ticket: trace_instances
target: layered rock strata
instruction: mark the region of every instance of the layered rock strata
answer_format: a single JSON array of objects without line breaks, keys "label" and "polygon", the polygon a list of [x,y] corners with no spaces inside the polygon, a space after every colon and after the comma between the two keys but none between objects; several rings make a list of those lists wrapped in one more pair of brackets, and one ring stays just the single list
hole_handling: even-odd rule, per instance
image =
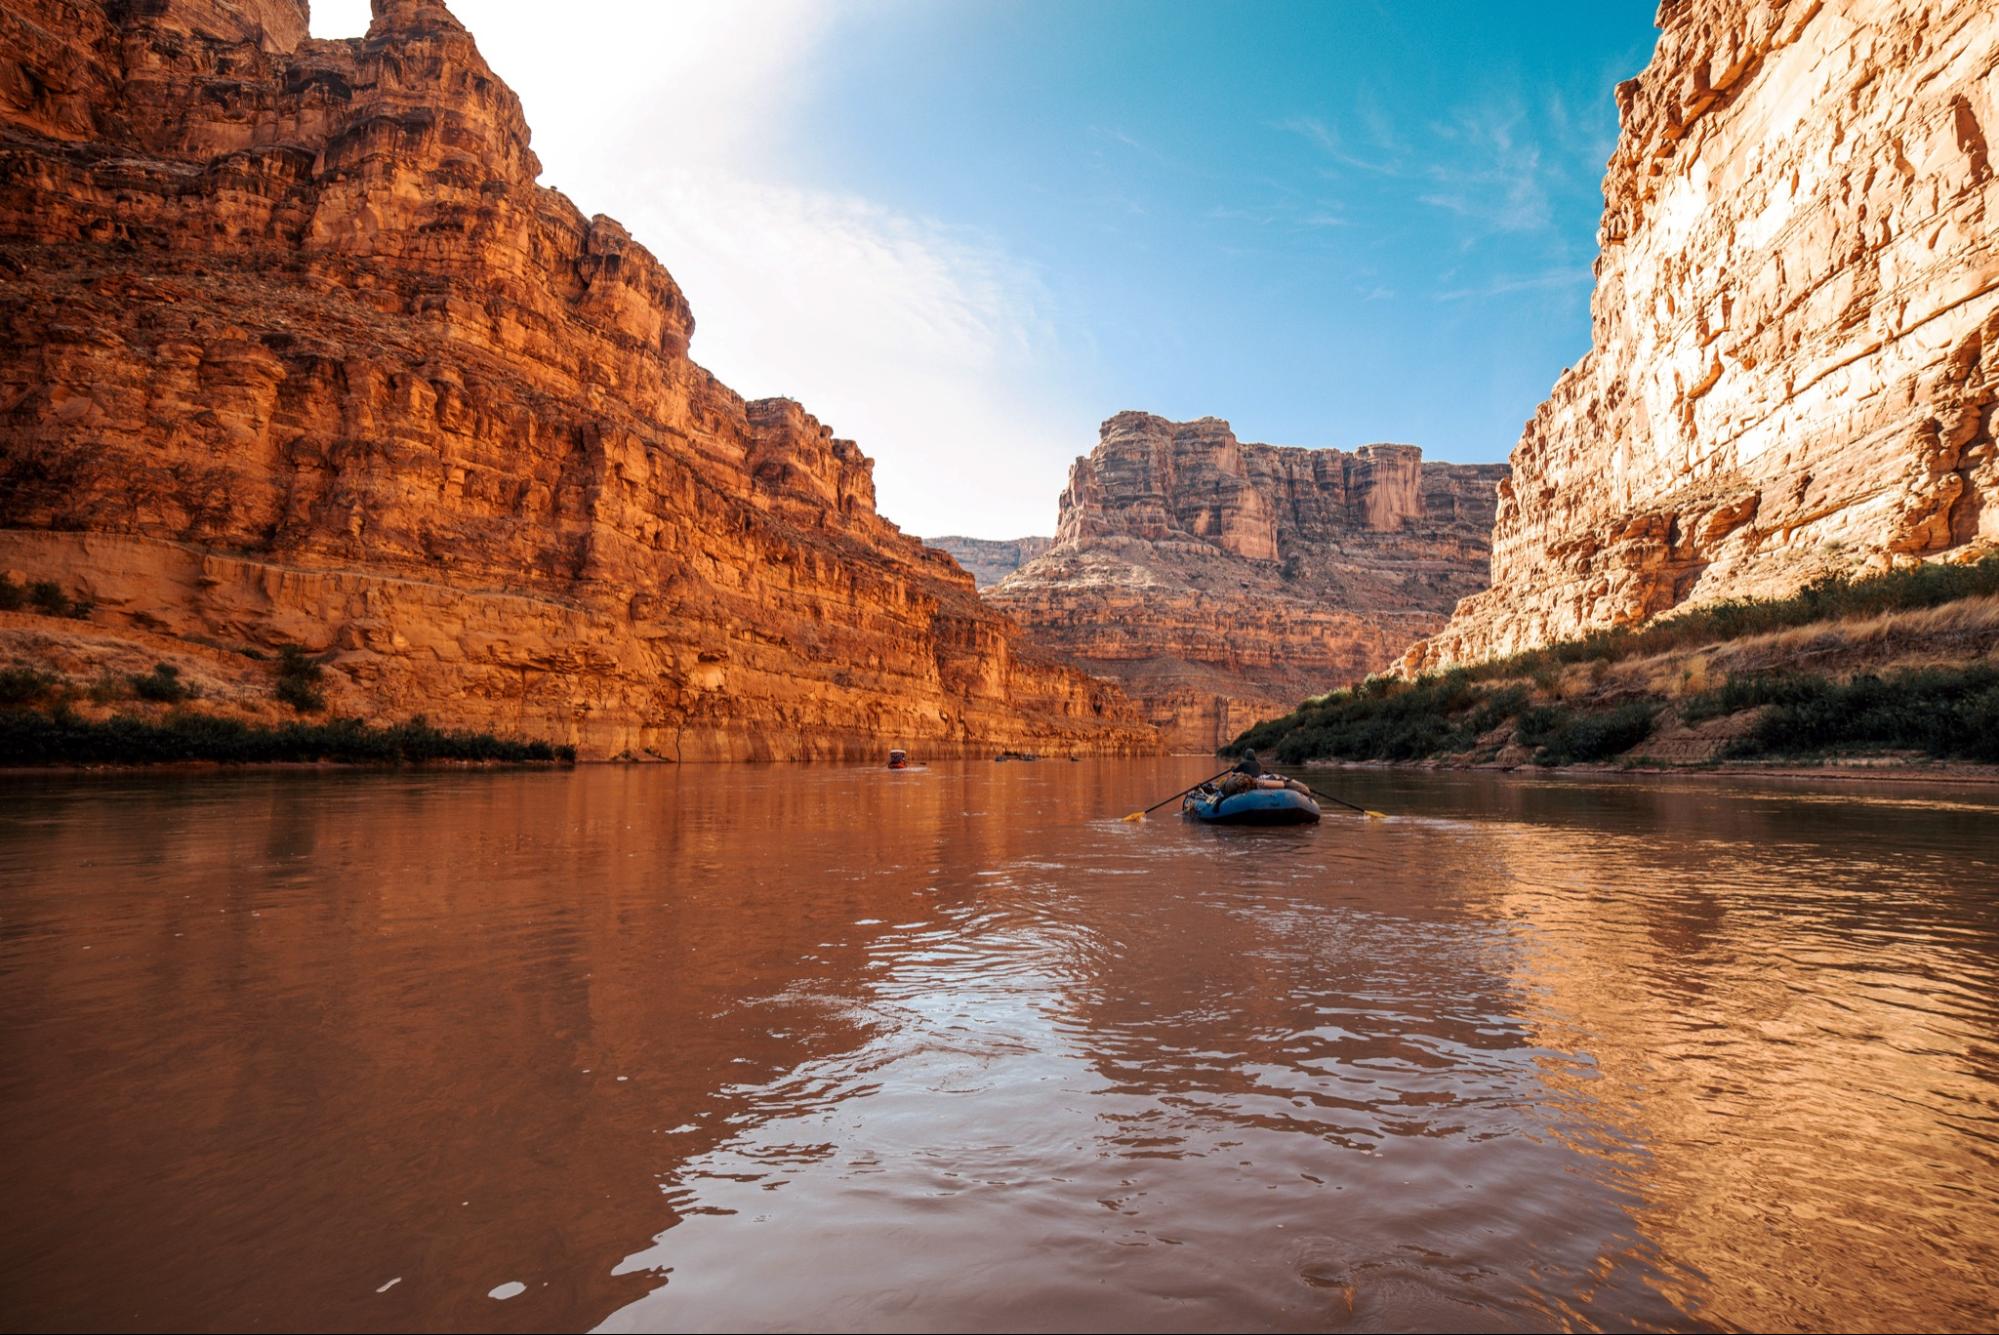
[{"label": "layered rock strata", "polygon": [[0,569],[56,581],[97,603],[94,622],[255,655],[285,641],[329,654],[335,697],[379,716],[408,715],[573,743],[586,755],[702,760],[855,756],[896,742],[922,751],[1148,749],[1154,738],[1117,691],[1022,645],[1017,629],[982,604],[965,572],[876,514],[870,460],[790,400],[745,401],[688,359],[693,314],[669,273],[618,225],[541,186],[520,104],[437,0],[378,0],[364,39],[308,40],[303,0],[7,0],[0,31]]},{"label": "layered rock strata", "polygon": [[951,535],[926,539],[930,545],[946,552],[972,575],[978,587],[986,589],[1048,550],[1053,540],[1047,537],[1032,536],[1006,540],[991,540]]},{"label": "layered rock strata", "polygon": [[1301,700],[1390,666],[1410,641],[1439,627],[1457,601],[1484,583],[1495,492],[1505,466],[1425,463],[1414,445],[1365,445],[1351,452],[1239,442],[1226,422],[1211,417],[1179,424],[1145,413],[1125,412],[1103,424],[1099,445],[1072,467],[1053,548],[986,591],[989,599],[1075,663],[1120,681],[1176,750],[1211,750],[1255,721],[1288,711]]},{"label": "layered rock strata", "polygon": [[1992,426],[1999,389],[1999,192],[1990,143],[1999,119],[1999,10],[1981,0],[1675,0],[1659,9],[1660,42],[1647,70],[1617,89],[1623,133],[1606,175],[1590,352],[1560,378],[1516,445],[1494,532],[1492,588],[1467,600],[1441,634],[1408,655],[1411,670],[1479,659],[1717,599],[1781,595],[1824,573],[1865,571],[1908,561],[1970,558],[1999,544],[1999,455]]}]

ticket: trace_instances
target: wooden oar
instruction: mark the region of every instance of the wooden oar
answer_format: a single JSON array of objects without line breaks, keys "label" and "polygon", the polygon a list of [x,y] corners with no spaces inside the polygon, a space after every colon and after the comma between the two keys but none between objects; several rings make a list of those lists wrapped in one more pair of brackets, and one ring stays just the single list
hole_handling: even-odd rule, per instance
[{"label": "wooden oar", "polygon": [[1386,819],[1386,814],[1357,805],[1340,798],[1318,792],[1306,785],[1308,791],[1313,797],[1325,801],[1329,801],[1350,809],[1359,812],[1372,819]]},{"label": "wooden oar", "polygon": [[1141,811],[1136,811],[1122,818],[1123,822],[1138,822],[1143,820],[1146,815],[1162,806],[1230,773],[1234,767],[1230,767],[1158,802]]}]

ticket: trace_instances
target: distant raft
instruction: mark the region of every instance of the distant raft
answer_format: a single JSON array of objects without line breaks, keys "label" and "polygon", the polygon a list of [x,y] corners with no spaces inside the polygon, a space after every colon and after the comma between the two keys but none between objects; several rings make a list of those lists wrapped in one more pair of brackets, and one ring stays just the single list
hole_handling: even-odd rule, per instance
[{"label": "distant raft", "polygon": [[1321,809],[1309,795],[1290,788],[1258,788],[1224,797],[1217,788],[1204,787],[1186,795],[1182,808],[1183,815],[1206,823],[1257,826],[1276,826],[1315,823],[1321,820]]}]

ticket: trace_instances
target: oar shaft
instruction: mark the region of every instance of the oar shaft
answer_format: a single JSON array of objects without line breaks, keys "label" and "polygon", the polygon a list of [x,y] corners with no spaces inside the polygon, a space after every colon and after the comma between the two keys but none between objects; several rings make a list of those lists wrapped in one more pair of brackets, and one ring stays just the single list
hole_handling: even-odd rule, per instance
[{"label": "oar shaft", "polygon": [[1316,799],[1332,802],[1370,817],[1379,818],[1381,814],[1358,804],[1353,803],[1329,794],[1322,793],[1317,790],[1307,786],[1307,791]]},{"label": "oar shaft", "polygon": [[1147,814],[1178,798],[1182,797],[1207,783],[1228,774],[1231,770],[1225,769],[1176,793],[1145,809],[1141,814]]}]

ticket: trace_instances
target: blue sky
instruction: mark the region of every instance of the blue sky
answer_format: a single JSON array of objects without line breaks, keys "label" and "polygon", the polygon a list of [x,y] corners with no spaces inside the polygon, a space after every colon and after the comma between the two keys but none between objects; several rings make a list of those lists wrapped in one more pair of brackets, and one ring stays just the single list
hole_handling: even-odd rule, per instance
[{"label": "blue sky", "polygon": [[[1652,2],[1227,4],[733,0],[569,0],[558,9],[522,0],[454,0],[492,65],[522,96],[549,184],[625,222],[683,282],[698,318],[693,355],[746,395],[790,394],[876,457],[882,511],[911,531],[1003,537],[1050,530],[1069,461],[1092,446],[1100,420],[1124,408],[1229,419],[1243,438],[1309,446],[1409,440],[1442,460],[1501,460],[1558,373],[1585,351],[1600,179],[1617,130],[1612,87],[1644,66],[1654,39]],[[366,27],[365,2],[314,0],[314,34],[347,37]]]}]

